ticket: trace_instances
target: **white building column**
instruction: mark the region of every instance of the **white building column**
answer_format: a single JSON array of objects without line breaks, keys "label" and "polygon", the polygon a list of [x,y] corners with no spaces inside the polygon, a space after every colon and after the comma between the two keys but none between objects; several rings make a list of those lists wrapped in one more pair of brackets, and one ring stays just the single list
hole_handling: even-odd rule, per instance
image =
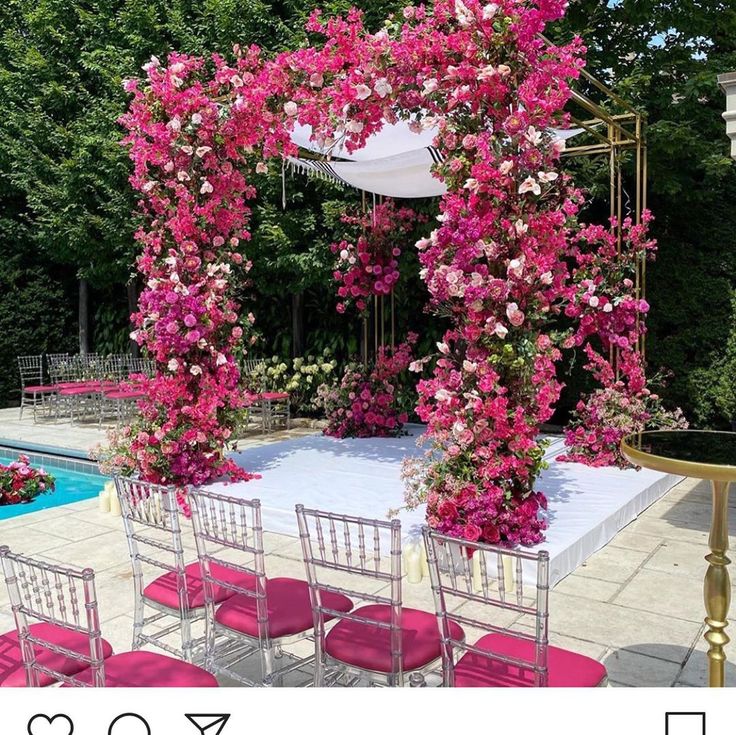
[{"label": "white building column", "polygon": [[727,128],[727,133],[731,140],[731,156],[736,160],[736,72],[724,73],[718,77],[718,81],[726,96],[726,110],[723,115]]}]

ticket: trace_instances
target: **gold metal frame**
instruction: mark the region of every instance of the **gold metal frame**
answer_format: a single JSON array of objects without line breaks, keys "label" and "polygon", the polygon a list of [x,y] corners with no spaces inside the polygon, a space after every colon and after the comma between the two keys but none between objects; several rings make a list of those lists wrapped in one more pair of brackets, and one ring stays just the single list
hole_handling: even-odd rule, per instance
[{"label": "gold metal frame", "polygon": [[[610,174],[609,186],[610,218],[617,218],[618,249],[623,247],[623,219],[630,215],[635,224],[640,224],[647,202],[648,188],[647,184],[648,170],[646,136],[646,116],[585,70],[581,70],[578,88],[573,88],[568,108],[571,124],[584,130],[588,140],[580,144],[568,147],[562,156],[568,158],[606,156]],[[370,321],[373,326],[373,346],[376,353],[379,346],[386,344],[386,322],[390,324],[391,346],[395,345],[395,299],[392,291],[387,310],[385,297],[374,296],[372,314],[367,311],[362,317],[362,356],[364,363],[368,363],[370,348]],[[646,299],[646,255],[642,254],[637,263],[635,279],[635,294],[637,299]],[[633,207],[625,204],[630,199],[625,183],[627,158],[633,158],[633,170],[627,177],[633,179]],[[642,334],[636,348],[646,358],[646,337]],[[366,192],[362,192],[363,211],[367,212]],[[611,364],[616,365],[616,351],[611,349]],[[580,90],[584,85],[589,89],[589,95]],[[307,157],[322,158],[306,152]],[[642,318],[637,313],[637,327]],[[552,42],[542,36],[546,44]]]},{"label": "gold metal frame", "polygon": [[[646,135],[646,116],[607,87],[587,71],[581,70],[581,80],[600,101],[596,101],[578,89],[573,89],[569,109],[572,124],[583,129],[589,140],[584,143],[567,148],[563,155],[568,158],[606,156],[608,160],[610,217],[617,219],[617,233],[619,253],[623,245],[623,219],[630,215],[635,224],[641,224],[643,211],[647,208],[648,184],[648,169]],[[635,281],[635,294],[637,299],[646,299],[646,255],[642,253],[637,262]],[[626,177],[625,165],[627,157],[633,159],[633,171],[629,173],[629,179],[633,178],[633,206],[625,206],[629,196],[624,182]],[[646,353],[646,341],[643,333],[636,347],[645,359]],[[612,350],[611,358],[612,364],[616,364],[616,353]],[[637,313],[637,328],[642,317]]]}]

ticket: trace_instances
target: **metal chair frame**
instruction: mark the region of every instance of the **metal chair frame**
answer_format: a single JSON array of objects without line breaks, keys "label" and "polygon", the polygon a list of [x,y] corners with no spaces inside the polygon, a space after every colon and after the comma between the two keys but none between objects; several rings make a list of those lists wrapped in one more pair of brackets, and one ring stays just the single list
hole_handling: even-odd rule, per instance
[{"label": "metal chair frame", "polygon": [[[315,686],[322,686],[343,681],[349,685],[362,680],[372,685],[403,686],[410,680],[420,679],[437,667],[438,659],[419,669],[404,672],[401,629],[402,603],[402,563],[401,524],[399,520],[385,521],[325,512],[296,505],[296,511],[303,554],[312,603],[315,634]],[[359,668],[333,658],[325,652],[326,620],[327,614],[335,620],[351,620],[371,627],[390,630],[392,671],[388,673]],[[349,613],[332,610],[322,605],[321,596],[325,592],[334,592],[346,595],[363,603],[391,606],[391,619],[389,623],[372,620],[360,615],[361,608],[357,606]],[[319,576],[326,571],[342,573],[349,577],[371,578],[385,583],[391,588],[388,596],[364,592],[327,583]],[[382,570],[382,562],[386,563],[386,555],[381,552],[382,536],[389,538],[388,571]]]},{"label": "metal chair frame", "polygon": [[[132,650],[138,650],[145,644],[150,644],[190,663],[194,661],[196,649],[204,643],[204,637],[197,639],[192,638],[192,622],[205,619],[206,607],[193,609],[189,607],[186,568],[176,489],[117,475],[114,480],[120,501],[123,520],[129,548],[134,580],[134,621]],[[159,570],[163,573],[173,572],[176,576],[179,605],[176,609],[145,597],[144,566]],[[168,617],[176,618],[175,622],[152,634],[143,632],[147,627]],[[144,552],[140,547],[147,547],[174,557],[172,564],[162,561]],[[160,640],[178,630],[181,637],[181,651]],[[153,611],[152,616],[146,617],[147,607]],[[166,540],[150,535],[156,532]]]},{"label": "metal chair frame", "polygon": [[[27,687],[39,687],[39,673],[56,681],[76,687],[105,687],[104,658],[93,569],[81,570],[50,564],[12,553],[6,545],[0,549],[0,559],[19,636],[26,677]],[[81,654],[45,640],[32,633],[29,619],[49,624],[87,636],[89,640],[89,654]],[[37,659],[37,647],[80,662],[92,671],[91,683],[85,683],[40,664]]]},{"label": "metal chair frame", "polygon": [[[312,637],[312,630],[288,636],[274,637],[269,636],[268,585],[266,574],[260,499],[249,500],[198,490],[189,493],[194,532],[203,579],[205,583],[206,619],[205,668],[212,673],[228,676],[246,686],[281,685],[285,674],[302,668],[312,662],[313,657],[300,658],[283,651],[284,647]],[[256,600],[258,637],[253,637],[218,622],[215,617],[216,603],[213,592],[215,585]],[[211,571],[211,564],[254,576],[256,581],[254,589],[242,587],[216,578]],[[261,654],[262,680],[256,682],[238,673],[233,666],[259,653]],[[223,555],[234,552],[245,561],[237,563]],[[276,659],[287,658],[292,662],[276,669]],[[218,648],[218,640],[224,640],[225,644]]]},{"label": "metal chair frame", "polygon": [[22,420],[24,408],[31,407],[33,411],[33,421],[37,422],[37,412],[39,407],[43,410],[47,404],[47,400],[55,391],[52,387],[47,391],[28,391],[31,387],[44,385],[43,355],[27,355],[17,357],[21,383],[21,401],[19,411],[19,420]]},{"label": "metal chair frame", "polygon": [[[509,549],[442,535],[424,526],[423,531],[431,582],[442,643],[443,682],[445,686],[454,687],[454,673],[456,662],[464,652],[472,652],[483,657],[534,672],[535,686],[544,687],[548,685],[548,669],[547,656],[549,645],[548,625],[549,609],[549,555],[547,551],[532,552]],[[452,639],[448,631],[451,621],[466,629],[473,628],[490,633],[498,633],[534,644],[535,656],[533,661],[506,656],[485,650],[467,642]],[[497,625],[462,614],[464,607],[449,609],[448,598],[467,602],[472,601],[498,609],[534,617],[534,634]],[[524,594],[524,568],[530,564],[536,567],[533,596]],[[512,560],[512,580],[507,580],[508,571],[504,569],[504,558]],[[476,584],[480,589],[474,588],[474,574],[472,556],[478,554],[475,571]],[[515,589],[507,591],[507,581],[512,581]],[[488,562],[495,556],[495,565]]]}]

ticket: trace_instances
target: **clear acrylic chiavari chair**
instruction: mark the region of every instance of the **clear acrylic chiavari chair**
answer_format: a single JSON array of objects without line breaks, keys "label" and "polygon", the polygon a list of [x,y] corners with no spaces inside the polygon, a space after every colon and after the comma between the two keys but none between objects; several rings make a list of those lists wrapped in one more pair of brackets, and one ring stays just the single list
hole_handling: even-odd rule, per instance
[{"label": "clear acrylic chiavari chair", "polygon": [[[282,577],[268,579],[266,575],[260,500],[242,499],[198,490],[190,494],[193,524],[207,603],[206,668],[213,673],[225,675],[247,686],[282,684],[285,674],[304,668],[311,663],[312,657],[302,658],[286,652],[284,648],[311,637],[313,630],[313,617],[308,584],[304,580]],[[248,581],[239,584],[218,583],[214,568],[229,569]],[[236,594],[217,608],[212,591],[219,584]],[[243,664],[255,654],[260,654],[259,679],[245,673]],[[330,606],[342,610],[352,609],[352,601],[344,595],[330,594]]]},{"label": "clear acrylic chiavari chair", "polygon": [[[90,569],[79,570],[50,564],[12,553],[7,547],[0,547],[0,557],[17,626],[17,638],[27,686],[34,687],[58,683],[71,687],[217,687],[217,680],[205,670],[180,660],[149,651],[134,651],[114,655],[110,646],[101,636],[94,572]],[[0,686],[14,685],[12,678],[2,679],[3,673],[0,667]],[[32,626],[28,620],[40,621]]]},{"label": "clear acrylic chiavari chair", "polygon": [[[548,635],[549,599],[549,554],[545,551],[534,552],[508,549],[441,535],[426,527],[423,531],[433,593],[442,642],[443,684],[450,687],[593,687],[606,683],[606,669],[601,663],[588,657],[549,645]],[[456,624],[482,634],[473,644],[453,637],[452,628]]]},{"label": "clear acrylic chiavari chair", "polygon": [[[381,521],[306,509],[298,504],[296,510],[308,582],[310,586],[315,628],[315,686],[363,683],[388,686],[421,685],[425,675],[437,667],[441,656],[440,638],[435,617],[432,613],[405,607],[402,603],[401,526],[400,521]],[[351,612],[330,609],[324,596],[335,593],[346,595],[360,602]],[[453,636],[463,638],[463,630],[454,624],[450,628]],[[339,619],[328,632],[325,624],[331,618]],[[343,588],[336,584],[340,579],[351,586]]]},{"label": "clear acrylic chiavari chair", "polygon": [[5,545],[0,550],[0,560],[16,624],[17,632],[1,636],[3,654],[0,658],[0,686],[19,686],[38,687],[52,685],[61,682],[77,685],[73,677],[90,668],[92,681],[97,685],[104,685],[103,660],[112,655],[112,647],[101,637],[94,584],[94,574],[91,569],[80,570],[70,569],[14,554]]},{"label": "clear acrylic chiavari chair", "polygon": [[19,416],[19,420],[22,420],[23,412],[26,407],[32,408],[34,423],[37,419],[39,407],[43,411],[47,404],[50,396],[56,392],[56,388],[52,385],[43,384],[43,355],[26,355],[17,358],[21,382],[21,400]]},{"label": "clear acrylic chiavari chair", "polygon": [[[146,644],[156,646],[187,661],[195,660],[195,650],[204,645],[204,636],[195,639],[192,630],[193,623],[205,620],[205,588],[198,561],[186,563],[181,522],[181,514],[175,488],[118,476],[115,480],[131,557],[135,595],[134,612],[133,651]],[[229,569],[217,567],[213,573],[224,582],[233,585],[248,582],[242,575]],[[218,586],[211,591],[218,605],[235,593],[223,586]],[[179,633],[181,643],[178,649],[161,639]],[[145,571],[153,568],[159,575],[147,582]],[[167,618],[175,620],[167,625],[163,623]],[[152,629],[152,625],[163,625],[157,629]],[[148,609],[153,613],[146,617]]]}]

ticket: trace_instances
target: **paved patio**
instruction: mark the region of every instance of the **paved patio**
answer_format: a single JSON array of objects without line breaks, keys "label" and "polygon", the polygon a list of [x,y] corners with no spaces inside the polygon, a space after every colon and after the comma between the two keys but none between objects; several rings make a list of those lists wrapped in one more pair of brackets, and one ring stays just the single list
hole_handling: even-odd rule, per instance
[{"label": "paved patio", "polygon": [[[702,638],[704,615],[702,589],[710,516],[710,489],[707,483],[685,479],[553,590],[550,602],[551,643],[597,658],[605,663],[612,686],[705,686],[707,682],[707,646]],[[103,634],[118,651],[129,650],[132,627],[132,578],[121,520],[99,511],[95,500],[38,512],[0,522],[0,542],[21,553],[33,554],[56,562],[92,567],[96,570]],[[0,437],[49,444],[58,431],[60,446],[78,448],[99,441],[103,434],[84,427],[74,428],[36,425],[24,420],[17,433],[0,410]],[[290,536],[266,533],[266,565],[269,576],[304,576],[298,539]],[[426,579],[420,585],[404,584],[404,604],[432,611],[431,593]],[[304,427],[263,437],[256,433],[245,438],[243,446],[282,439],[314,430]],[[4,585],[0,591],[0,631],[13,626]],[[736,687],[736,664],[727,663],[728,684]],[[731,536],[736,536],[736,498],[732,497]],[[195,559],[193,539],[187,538],[187,547]],[[736,649],[732,644],[727,651],[736,663]],[[515,624],[514,619],[506,619],[504,624]]]}]

